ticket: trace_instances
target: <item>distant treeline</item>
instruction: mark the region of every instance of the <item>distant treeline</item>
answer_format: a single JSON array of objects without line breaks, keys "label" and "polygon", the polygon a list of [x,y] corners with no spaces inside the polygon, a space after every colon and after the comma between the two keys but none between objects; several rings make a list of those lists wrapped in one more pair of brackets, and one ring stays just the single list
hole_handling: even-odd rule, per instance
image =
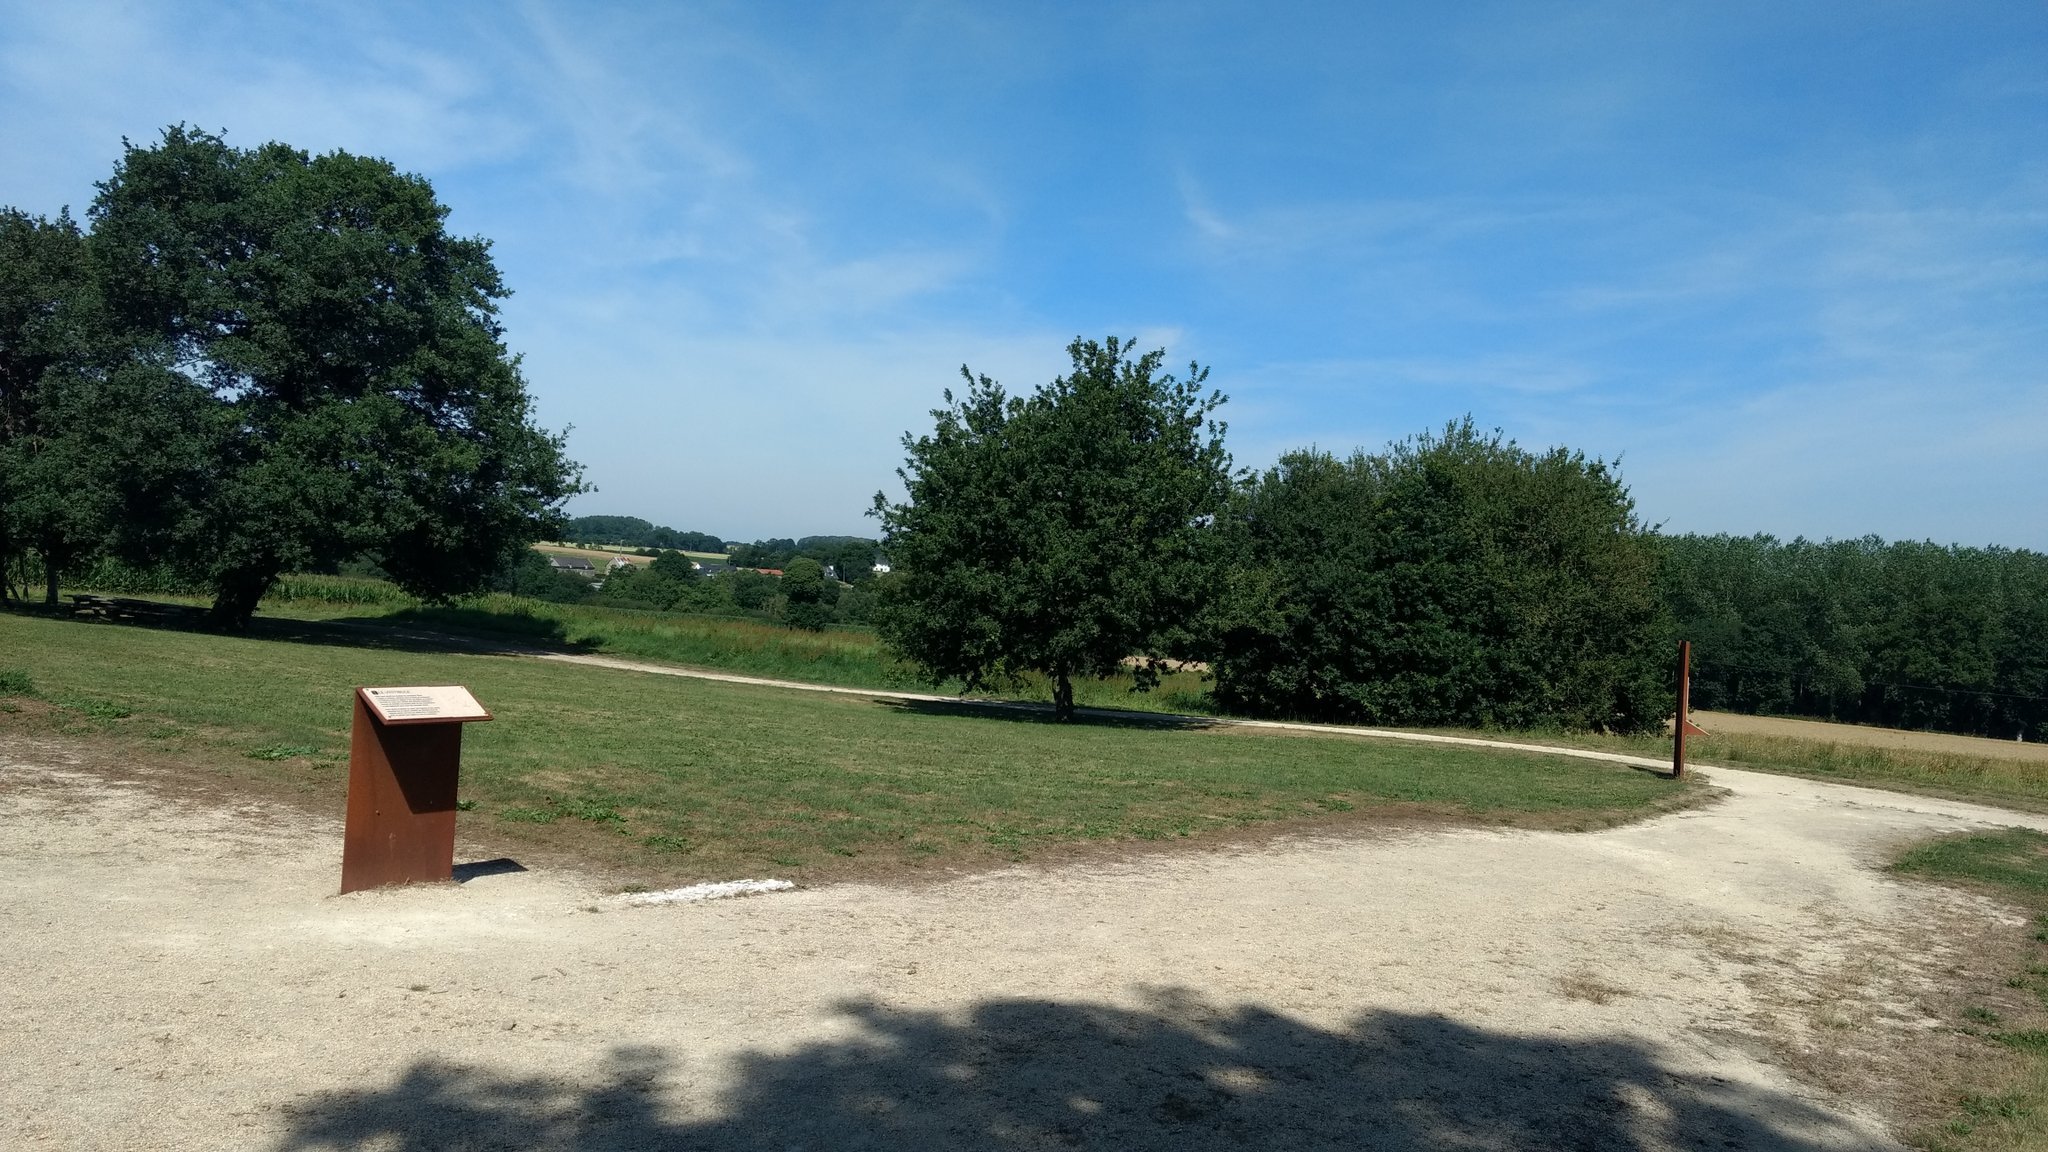
[{"label": "distant treeline", "polygon": [[729,554],[730,563],[741,568],[781,569],[800,556],[815,559],[845,583],[860,583],[870,578],[881,553],[878,542],[870,538],[826,535],[797,538],[769,538],[748,543],[725,541],[708,533],[681,531],[631,516],[592,515],[570,519],[564,538],[579,543]]},{"label": "distant treeline", "polygon": [[779,578],[746,568],[723,568],[705,576],[679,551],[667,550],[645,565],[626,565],[605,570],[597,581],[554,569],[545,555],[532,551],[497,576],[493,590],[559,603],[581,603],[649,611],[749,616],[815,631],[831,624],[866,624],[877,600],[872,580],[848,589],[828,577],[823,563],[808,557],[794,557]]},{"label": "distant treeline", "polygon": [[575,542],[716,553],[725,553],[727,546],[719,537],[707,533],[678,530],[654,524],[638,517],[596,515],[571,518],[565,530],[565,539]]},{"label": "distant treeline", "polygon": [[2017,549],[1953,547],[1876,539],[1824,542],[1751,537],[1689,535],[1663,538],[1660,589],[1676,635],[1694,641],[1694,704],[1702,708],[1809,716],[1856,722],[2033,740],[2048,739],[2048,555]]},{"label": "distant treeline", "polygon": [[874,566],[880,557],[880,546],[874,539],[846,536],[809,536],[797,539],[779,538],[732,545],[730,551],[731,562],[740,567],[783,569],[799,557],[808,557],[833,570],[838,579],[851,584],[857,584],[872,578]]}]

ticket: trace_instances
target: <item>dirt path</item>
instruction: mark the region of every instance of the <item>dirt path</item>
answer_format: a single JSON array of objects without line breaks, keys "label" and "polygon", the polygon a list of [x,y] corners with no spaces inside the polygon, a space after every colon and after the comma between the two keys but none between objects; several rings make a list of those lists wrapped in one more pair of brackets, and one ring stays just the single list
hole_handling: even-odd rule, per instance
[{"label": "dirt path", "polygon": [[1870,1053],[1896,1052],[1933,1026],[1922,1005],[1944,978],[1950,939],[2003,914],[1976,898],[1890,880],[1873,867],[1893,842],[1933,831],[2046,820],[1962,804],[1728,770],[1710,774],[1733,794],[1720,804],[1602,833],[1423,832],[1149,858],[1124,866],[1005,871],[911,890],[846,885],[695,906],[629,908],[589,877],[536,871],[480,876],[469,883],[336,897],[340,826],[267,805],[208,806],[107,776],[62,744],[0,740],[0,1146],[32,1149],[1207,1148],[1890,1148],[1865,1076],[1858,1106],[1797,1084],[1779,1064],[1851,1037]]}]

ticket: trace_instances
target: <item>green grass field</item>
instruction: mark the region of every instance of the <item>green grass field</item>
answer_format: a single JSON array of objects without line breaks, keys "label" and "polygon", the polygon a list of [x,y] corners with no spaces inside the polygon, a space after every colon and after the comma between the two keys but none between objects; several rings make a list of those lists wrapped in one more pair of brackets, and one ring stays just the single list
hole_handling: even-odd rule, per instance
[{"label": "green grass field", "polygon": [[[500,595],[476,598],[456,607],[426,607],[382,581],[322,576],[289,576],[264,601],[263,616],[277,619],[344,620],[515,639],[644,660],[810,682],[861,687],[931,690],[911,668],[894,659],[871,630],[841,627],[811,634],[752,619],[648,612],[579,605],[558,605]],[[1692,757],[1700,763],[1717,763],[1919,793],[1978,800],[2024,810],[2048,811],[2048,766],[2021,761],[1769,736],[1717,735],[1693,740]],[[1194,715],[1218,715],[1201,675],[1180,672],[1147,693],[1132,692],[1129,675],[1076,682],[1076,699],[1082,707]],[[1669,737],[1494,732],[1476,734],[1661,757],[1669,755]],[[1008,699],[1049,702],[1050,690],[1041,677],[1027,677],[990,694]],[[958,683],[937,688],[956,693]]]},{"label": "green grass field", "polygon": [[[812,635],[757,621],[544,604],[507,597],[486,597],[458,609],[417,608],[408,601],[376,600],[377,591],[341,588],[335,601],[319,600],[323,578],[294,578],[296,598],[280,598],[271,610],[285,616],[377,618],[364,615],[359,605],[390,614],[386,619],[461,632],[516,634],[627,657],[813,682],[868,687],[928,689],[908,667],[893,659],[870,630],[836,628]],[[1715,735],[1692,740],[1693,760],[1913,792],[1975,800],[2031,811],[2048,811],[2048,766],[2018,760],[1756,735]],[[1078,682],[1075,695],[1080,706],[1191,715],[1218,715],[1203,677],[1193,672],[1170,675],[1151,693],[1132,692],[1130,676]],[[1670,755],[1669,737],[1458,731],[1462,735],[1488,735],[1660,757]],[[1041,678],[1027,678],[997,693],[1004,698],[1048,702],[1051,693]]]},{"label": "green grass field", "polygon": [[240,637],[23,614],[0,614],[0,668],[24,675],[35,694],[0,711],[0,729],[55,728],[120,751],[293,789],[339,813],[352,685],[462,682],[498,717],[466,730],[463,827],[495,841],[576,852],[657,881],[769,873],[800,878],[1030,858],[1062,844],[1169,840],[1380,814],[1585,828],[1650,813],[1699,795],[1697,791],[1637,770],[1558,758],[1356,740],[1107,723],[1058,725],[1041,716],[938,705],[924,707],[555,664],[525,658],[364,647],[347,634],[323,644],[314,628],[290,638]]}]

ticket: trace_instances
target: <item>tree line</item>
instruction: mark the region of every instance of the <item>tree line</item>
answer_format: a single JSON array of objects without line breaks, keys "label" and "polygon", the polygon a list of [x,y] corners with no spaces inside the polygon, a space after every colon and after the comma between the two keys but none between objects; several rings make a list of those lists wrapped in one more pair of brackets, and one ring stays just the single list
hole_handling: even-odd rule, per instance
[{"label": "tree line", "polygon": [[728,562],[739,568],[782,569],[798,558],[814,559],[842,583],[861,584],[873,578],[875,565],[882,559],[879,542],[865,537],[830,535],[761,539],[748,543],[724,540],[707,533],[680,531],[631,516],[593,515],[570,518],[564,530],[564,540],[588,544],[631,547],[652,552],[668,549],[727,554]]},{"label": "tree line", "polygon": [[493,580],[492,590],[558,603],[574,603],[648,611],[749,616],[816,632],[832,625],[867,625],[877,598],[872,582],[844,588],[817,559],[799,556],[790,561],[778,576],[746,568],[730,568],[703,575],[681,551],[659,551],[648,564],[617,567],[590,579],[555,570],[546,557],[537,552],[529,553]]},{"label": "tree line", "polygon": [[0,209],[0,559],[6,596],[25,594],[33,571],[52,601],[63,573],[110,556],[138,570],[169,570],[212,589],[216,622],[240,627],[279,575],[368,556],[410,593],[437,599],[480,589],[539,537],[560,532],[562,502],[583,488],[561,437],[537,427],[518,363],[503,344],[497,305],[508,293],[483,239],[451,235],[430,183],[378,159],[336,152],[315,156],[276,142],[246,150],[180,125],[146,148],[130,144],[92,201],[85,223]]},{"label": "tree line", "polygon": [[1695,642],[1697,705],[2036,739],[2048,734],[2048,558],[2033,552],[1863,540],[1825,543],[1661,534],[1643,520],[1613,464],[1562,447],[1533,452],[1466,419],[1370,453],[1291,452],[1264,473],[1233,469],[1204,368],[1164,373],[1163,356],[1114,340],[1073,342],[1070,373],[1023,397],[963,368],[964,393],[947,392],[929,434],[903,437],[905,501],[874,500],[897,571],[875,612],[882,635],[933,678],[995,684],[1032,670],[1053,679],[1059,714],[1072,715],[1071,679],[1136,664],[1139,688],[1173,661],[1207,661],[1219,705],[1244,714],[1374,724],[1642,732],[1658,729],[1674,709],[1676,640]]},{"label": "tree line", "polygon": [[2048,739],[2048,555],[2020,549],[1952,547],[1875,538],[1825,542],[1719,535],[1664,538],[1660,589],[1678,632],[1695,643],[1694,699],[1698,707],[1783,714],[2029,740]]},{"label": "tree line", "polygon": [[724,541],[712,534],[679,530],[654,524],[637,516],[589,515],[570,518],[563,529],[563,539],[568,541],[656,549],[670,549],[711,553],[724,553],[727,547]]}]

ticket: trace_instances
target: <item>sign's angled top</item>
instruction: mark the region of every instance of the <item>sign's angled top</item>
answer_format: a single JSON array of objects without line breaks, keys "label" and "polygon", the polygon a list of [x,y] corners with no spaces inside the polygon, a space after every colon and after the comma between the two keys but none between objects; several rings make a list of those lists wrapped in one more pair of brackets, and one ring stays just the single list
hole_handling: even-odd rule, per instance
[{"label": "sign's angled top", "polygon": [[360,689],[361,697],[379,720],[385,723],[488,720],[492,717],[465,687],[454,685],[441,686],[375,687]]}]

